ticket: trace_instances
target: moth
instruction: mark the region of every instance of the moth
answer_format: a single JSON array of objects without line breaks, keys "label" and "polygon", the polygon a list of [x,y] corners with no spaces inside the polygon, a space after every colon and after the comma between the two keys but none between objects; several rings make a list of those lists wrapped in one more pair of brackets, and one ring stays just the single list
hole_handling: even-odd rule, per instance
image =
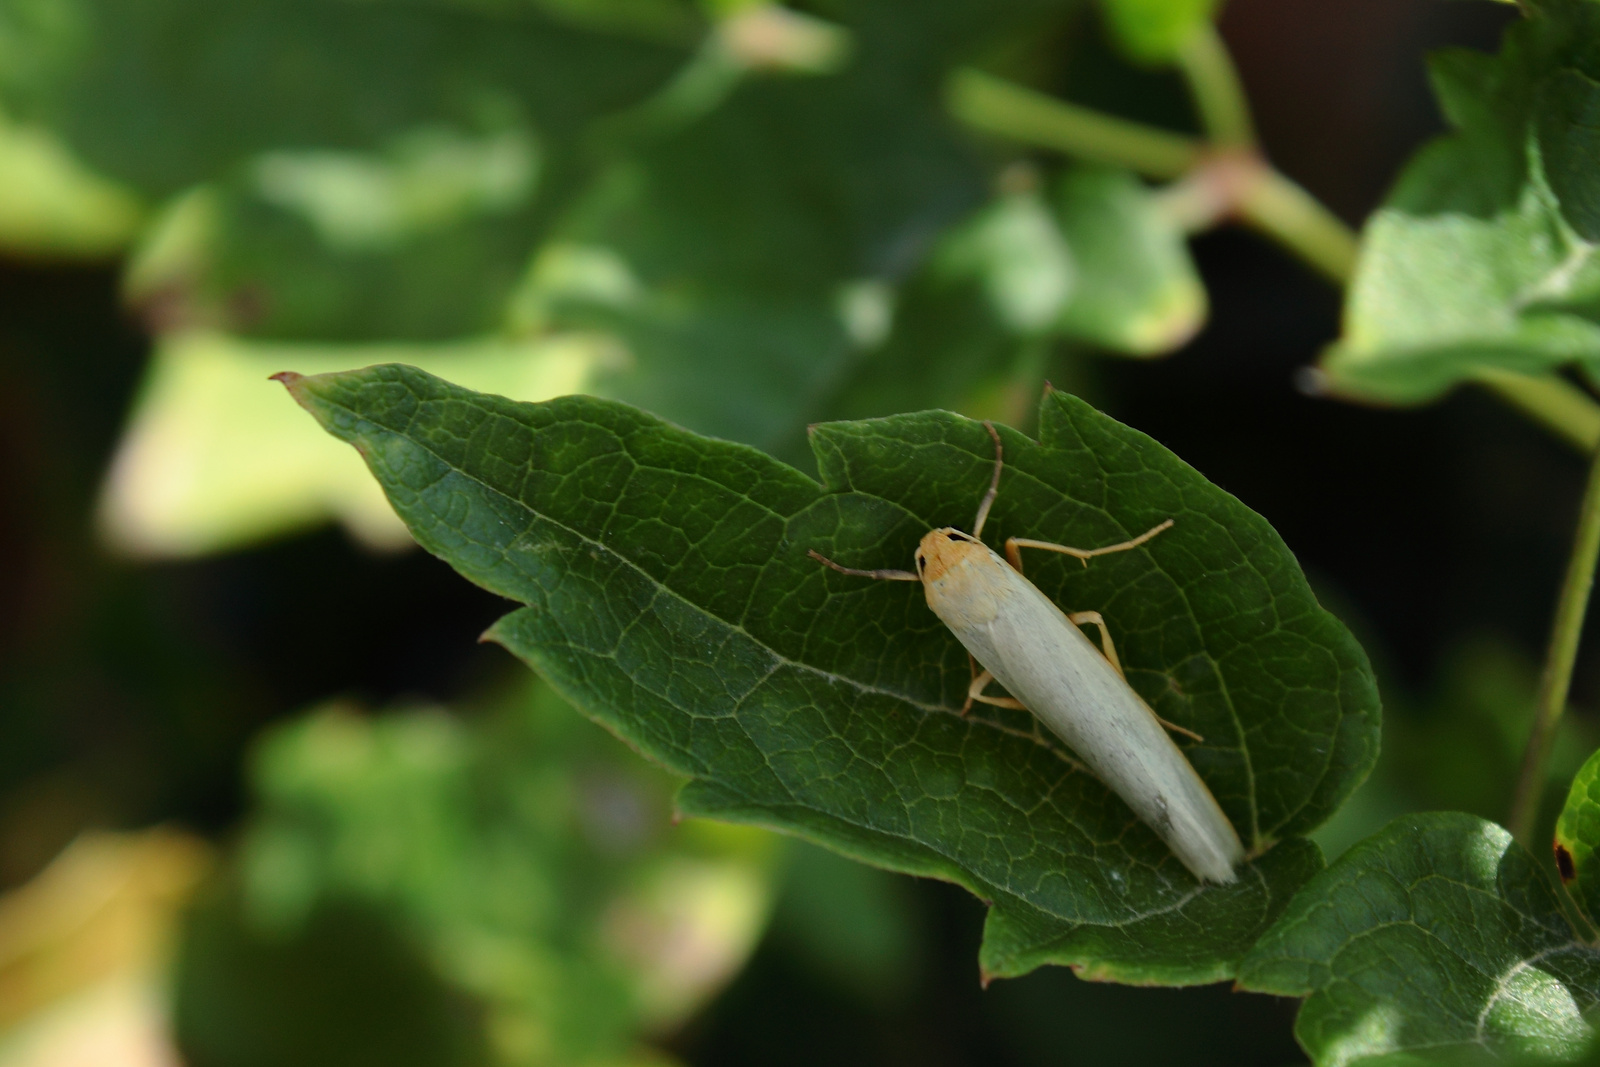
[{"label": "moth", "polygon": [[[1231,884],[1245,853],[1240,838],[1208,788],[1167,731],[1173,729],[1199,737],[1162,721],[1126,681],[1106,622],[1096,610],[1065,613],[1023,576],[1021,548],[1039,549],[1074,556],[1087,565],[1092,557],[1137,548],[1174,525],[1170,519],[1127,541],[1090,550],[1018,537],[1007,538],[1004,558],[981,541],[981,533],[999,491],[1004,449],[994,425],[984,422],[996,446],[993,476],[980,504],[970,534],[951,527],[932,530],[922,538],[915,555],[916,571],[847,568],[811,549],[807,554],[837,572],[863,578],[921,582],[928,605],[982,667],[971,681],[963,714],[976,702],[1028,710],[1039,719],[1145,822],[1199,880]],[[1097,649],[1078,625],[1095,625],[1102,640]],[[984,693],[990,682],[998,682],[1013,696],[1004,698]]]}]

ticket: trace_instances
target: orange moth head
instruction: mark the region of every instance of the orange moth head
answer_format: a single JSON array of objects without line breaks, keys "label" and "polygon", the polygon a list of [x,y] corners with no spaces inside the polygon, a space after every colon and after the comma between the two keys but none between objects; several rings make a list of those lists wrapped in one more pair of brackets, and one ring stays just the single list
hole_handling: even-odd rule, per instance
[{"label": "orange moth head", "polygon": [[942,528],[931,531],[922,538],[915,556],[917,573],[925,583],[938,581],[950,569],[974,554],[988,555],[988,550],[976,537],[953,528]]}]

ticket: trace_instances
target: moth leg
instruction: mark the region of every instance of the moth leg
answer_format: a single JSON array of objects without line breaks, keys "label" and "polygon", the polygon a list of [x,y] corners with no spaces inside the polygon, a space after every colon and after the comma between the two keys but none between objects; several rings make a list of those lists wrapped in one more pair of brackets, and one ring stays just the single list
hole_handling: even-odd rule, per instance
[{"label": "moth leg", "polygon": [[1069,614],[1067,619],[1076,625],[1092,624],[1097,627],[1100,633],[1102,649],[1104,656],[1119,675],[1125,679],[1125,675],[1107,626],[1101,614],[1096,611],[1084,611]]},{"label": "moth leg", "polygon": [[1009,697],[993,697],[984,695],[982,691],[994,678],[986,668],[973,679],[968,689],[966,701],[960,713],[964,716],[969,713],[972,703],[978,702],[994,706],[1019,710],[1028,710],[1021,702]]},{"label": "moth leg", "polygon": [[808,550],[807,555],[833,570],[851,576],[882,580],[921,581],[920,577],[914,572],[890,569],[878,569],[874,570],[847,568],[825,557],[813,550]]},{"label": "moth leg", "polygon": [[1169,731],[1183,735],[1199,743],[1204,743],[1204,737],[1196,732],[1166,720],[1152,711],[1158,723]]},{"label": "moth leg", "polygon": [[1057,552],[1078,558],[1086,566],[1089,559],[1097,556],[1131,549],[1143,544],[1175,524],[1173,519],[1168,519],[1147,531],[1129,540],[1111,545],[1093,549],[1082,549],[1055,543],[1021,538],[1008,538],[1005,547],[1007,558],[1018,572],[1022,572],[1020,549],[1025,547]]},{"label": "moth leg", "polygon": [[[1100,631],[1104,655],[1119,675],[1126,679],[1108,629],[1100,613],[1093,611],[1075,612],[1068,615],[1069,621],[1077,625],[1090,624],[1095,625]],[[1168,721],[1156,714],[1157,721],[1166,729],[1186,736],[1198,742],[1204,742],[1203,736],[1193,731]]]}]

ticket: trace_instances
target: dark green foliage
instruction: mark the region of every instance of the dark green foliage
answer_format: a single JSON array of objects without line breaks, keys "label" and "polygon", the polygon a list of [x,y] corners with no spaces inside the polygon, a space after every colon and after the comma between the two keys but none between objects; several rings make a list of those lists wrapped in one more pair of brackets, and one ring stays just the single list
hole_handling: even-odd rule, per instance
[{"label": "dark green foliage", "polygon": [[[993,463],[982,426],[941,412],[818,427],[813,438],[826,489],[753,450],[696,437],[621,405],[580,397],[527,406],[461,390],[407,367],[290,380],[291,391],[336,435],[358,446],[418,540],[477,583],[529,606],[503,618],[490,632],[588,713],[691,781],[678,800],[684,812],[778,826],[888,867],[959,881],[995,905],[985,963],[1011,974],[1052,959],[1125,980],[1188,983],[1221,977],[1319,861],[1313,848],[1291,839],[1318,825],[1364,776],[1376,754],[1377,704],[1367,661],[1342,626],[1318,608],[1291,557],[1264,522],[1153,442],[1059,392],[1045,397],[1039,445],[1012,433],[992,537],[1046,533],[1089,544],[1112,542],[1173,516],[1178,526],[1143,551],[1107,558],[1086,569],[1041,560],[1032,577],[1061,604],[1093,605],[1111,620],[1132,682],[1160,714],[1209,738],[1188,752],[1253,850],[1267,850],[1232,887],[1202,889],[1111,793],[1064,758],[1024,713],[959,716],[967,659],[908,584],[866,583],[823,571],[804,554],[813,548],[852,565],[897,565],[928,527],[965,523]],[[1177,928],[1207,930],[1203,943],[1170,936]]]}]

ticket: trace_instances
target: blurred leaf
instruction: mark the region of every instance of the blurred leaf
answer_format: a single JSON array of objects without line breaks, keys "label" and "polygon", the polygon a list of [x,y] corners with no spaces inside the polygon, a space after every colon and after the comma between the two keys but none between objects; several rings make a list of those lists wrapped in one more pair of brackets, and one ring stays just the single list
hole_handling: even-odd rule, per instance
[{"label": "blurred leaf", "polygon": [[1425,147],[1408,166],[1385,206],[1369,222],[1345,314],[1344,336],[1322,361],[1332,389],[1377,400],[1412,402],[1431,399],[1485,367],[1535,373],[1575,361],[1600,367],[1600,262],[1594,255],[1600,185],[1593,162],[1594,75],[1600,74],[1600,7],[1583,0],[1543,0],[1525,5],[1529,18],[1511,26],[1498,57],[1448,51],[1433,58],[1432,73],[1442,107],[1457,131]]},{"label": "blurred leaf", "polygon": [[130,191],[85,169],[53,133],[43,127],[18,124],[0,115],[0,249],[11,255],[110,257],[130,242],[143,221],[144,207]]},{"label": "blurred leaf", "polygon": [[1015,334],[1038,334],[1059,318],[1078,280],[1073,256],[1054,217],[1036,188],[1026,187],[1004,191],[947,239],[939,257],[945,270],[958,276],[971,276],[981,284],[1000,322]]},{"label": "blurred leaf", "polygon": [[1600,752],[1596,752],[1584,764],[1573,778],[1570,790],[1556,826],[1555,847],[1557,866],[1562,879],[1592,922],[1600,915],[1600,849]]},{"label": "blurred leaf", "polygon": [[604,355],[603,342],[574,335],[525,344],[487,338],[433,346],[354,346],[270,344],[203,332],[167,334],[155,352],[103,490],[100,521],[104,538],[120,552],[142,557],[184,557],[212,552],[337,518],[359,539],[376,547],[409,545],[409,536],[356,458],[329,441],[307,434],[297,412],[285,406],[268,376],[290,367],[348,368],[400,358],[467,380],[485,390],[525,399],[540,399],[580,390]]},{"label": "blurred leaf", "polygon": [[475,137],[443,128],[417,129],[374,153],[330,151],[266,153],[236,180],[197,188],[171,201],[142,239],[125,277],[125,295],[159,331],[201,327],[262,337],[315,340],[442,340],[501,328],[506,300],[524,272],[528,254],[546,220],[544,207],[529,202],[542,162],[524,130],[509,128]]},{"label": "blurred leaf", "polygon": [[1109,24],[1118,43],[1134,58],[1148,62],[1170,61],[1196,28],[1211,20],[1221,0],[1102,0]]},{"label": "blurred leaf", "polygon": [[[1004,327],[978,281],[946,275],[936,251],[933,261],[892,295],[880,289],[877,313],[889,328],[876,344],[868,343],[823,406],[839,419],[881,416],[905,409],[941,408],[984,417],[1029,413],[1035,408],[1042,382],[1029,377],[1020,395],[996,402],[1018,382],[1019,344],[1017,337]],[[810,457],[794,456],[796,463]],[[959,230],[950,239],[961,240]]]},{"label": "blurred leaf", "polygon": [[166,1025],[165,967],[178,915],[212,861],[208,847],[196,838],[163,828],[135,834],[88,834],[77,839],[34,879],[0,898],[0,1063],[8,1067],[60,1067],[88,1063],[113,1067],[156,1067],[175,1059]]},{"label": "blurred leaf", "polygon": [[1523,1053],[1568,1061],[1582,1050],[1592,1031],[1581,1015],[1600,998],[1600,952],[1574,938],[1551,886],[1529,855],[1499,826],[1462,813],[1428,813],[1404,817],[1350,851],[1310,881],[1240,965],[1239,982],[1246,989],[1307,998],[1296,1024],[1297,1036],[1316,1064],[1494,1062]]},{"label": "blurred leaf", "polygon": [[557,324],[613,329],[635,356],[635,366],[600,379],[597,390],[650,408],[699,432],[740,440],[786,456],[798,452],[804,425],[828,413],[828,399],[845,385],[872,343],[855,336],[840,307],[843,293],[896,288],[925,262],[940,233],[981,201],[986,180],[981,162],[945,111],[941,86],[950,66],[984,44],[1061,6],[1046,0],[998,4],[895,1],[822,7],[850,36],[852,47],[846,65],[829,76],[746,76],[712,112],[617,164],[562,228],[563,242],[614,256],[637,286],[628,302],[533,295]]},{"label": "blurred leaf", "polygon": [[521,204],[531,190],[537,167],[536,150],[523,132],[511,128],[483,138],[469,138],[446,128],[418,128],[396,141],[386,159],[345,152],[270,152],[252,165],[253,183],[263,200],[303,214],[326,245],[336,249],[388,248],[411,233],[439,228],[477,212],[502,213]]},{"label": "blurred leaf", "polygon": [[526,4],[249,0],[219,5],[196,0],[56,0],[56,19],[0,18],[0,52],[43,52],[7,84],[14,107],[67,141],[91,166],[158,197],[207,182],[214,187],[214,218],[189,272],[163,293],[154,318],[158,329],[203,327],[256,336],[303,340],[439,340],[498,329],[506,299],[545,229],[587,179],[595,162],[578,145],[596,120],[632,108],[660,88],[687,57],[690,32],[671,45],[594,30]]},{"label": "blurred leaf", "polygon": [[[288,380],[295,395],[334,435],[356,444],[420,542],[484,587],[527,604],[490,630],[588,713],[692,781],[678,799],[684,812],[783,828],[884,867],[957,881],[995,905],[1001,923],[1049,918],[1053,947],[1026,960],[1076,963],[1110,979],[1178,983],[1219,980],[1317,860],[1313,846],[1292,840],[1260,857],[1232,887],[1202,887],[1098,780],[1076,770],[1026,713],[958,714],[969,675],[965,653],[907,586],[842,580],[804,556],[807,548],[875,566],[906,558],[927,528],[965,519],[991,470],[992,448],[983,427],[943,412],[816,428],[813,436],[827,488],[753,450],[690,435],[625,406],[583,397],[525,406],[462,390],[408,367]],[[1041,560],[1033,578],[1057,602],[1100,607],[1113,621],[1131,681],[1159,713],[1210,738],[1187,752],[1255,851],[1318,825],[1365,775],[1375,755],[1378,709],[1369,666],[1345,628],[1317,606],[1293,559],[1265,522],[1150,440],[1060,393],[1043,405],[1042,445],[1008,431],[1008,476],[993,519],[1000,533],[1072,528],[1075,540],[1102,544],[1177,515],[1177,530],[1148,548],[1081,569]],[[1200,918],[1222,933],[1198,950],[1170,935]]]},{"label": "blurred leaf", "polygon": [[239,0],[221,5],[203,0],[59,0],[50,19],[29,18],[28,6],[13,0],[11,17],[0,23],[0,50],[31,54],[27,68],[3,82],[25,117],[41,119],[64,137],[89,165],[150,193],[165,194],[221,177],[259,152],[275,149],[371,151],[422,126],[472,130],[490,123],[527,122],[544,145],[568,142],[596,118],[633,104],[658,87],[684,58],[682,49],[596,33],[552,20],[529,5],[431,5],[397,2],[354,3],[319,0]]},{"label": "blurred leaf", "polygon": [[1160,355],[1182,345],[1198,330],[1206,315],[1206,293],[1188,253],[1185,237],[1132,174],[1107,167],[1075,166],[1064,175],[1050,205],[1035,187],[1036,179],[1029,171],[1013,170],[1006,177],[999,195],[946,238],[937,255],[938,266],[949,276],[973,279],[982,286],[1000,323],[1014,334],[1036,337],[1049,329],[1115,351],[1133,355]]},{"label": "blurred leaf", "polygon": [[1078,266],[1078,283],[1059,320],[1062,331],[1117,352],[1138,356],[1162,355],[1182,346],[1199,330],[1207,315],[1207,294],[1191,259],[1184,234],[1153,202],[1150,193],[1131,173],[1107,168],[1075,167],[1064,176],[1057,199],[1062,233]]},{"label": "blurred leaf", "polygon": [[[639,761],[544,690],[465,723],[435,711],[411,711],[368,720],[334,708],[277,729],[257,750],[253,775],[261,804],[243,844],[239,901],[201,923],[184,974],[182,1013],[191,1044],[211,1043],[210,1063],[256,1063],[251,1048],[278,1043],[279,1062],[337,1062],[367,1029],[390,1024],[389,988],[400,977],[362,970],[341,976],[340,956],[411,955],[412,991],[423,1020],[451,1009],[480,1035],[454,1044],[488,1046],[491,1062],[510,1064],[619,1063],[645,1031],[679,1024],[738,969],[764,926],[769,895],[765,840],[670,825],[671,778]],[[300,994],[253,989],[258,971],[313,990],[338,979],[342,1002],[357,1005],[354,1020],[340,1023]],[[416,1062],[442,1062],[438,1051]]]}]

